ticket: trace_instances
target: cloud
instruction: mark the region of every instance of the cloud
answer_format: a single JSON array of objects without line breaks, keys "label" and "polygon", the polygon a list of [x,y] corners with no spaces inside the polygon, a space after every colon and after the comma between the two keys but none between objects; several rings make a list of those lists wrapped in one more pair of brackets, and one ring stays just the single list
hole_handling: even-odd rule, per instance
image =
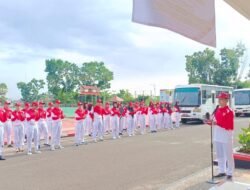
[{"label": "cloud", "polygon": [[[104,61],[107,65],[114,73],[115,80],[112,83],[112,88],[116,90],[120,88],[137,89],[140,91],[152,89],[152,83],[156,84],[157,88],[171,88],[178,84],[187,83],[187,75],[185,71],[185,55],[191,54],[195,51],[203,50],[207,47],[167,30],[163,29],[136,24],[131,21],[132,7],[132,0],[98,0],[94,1],[84,0],[76,0],[72,1],[64,0],[45,0],[41,1],[29,0],[24,1],[12,0],[12,1],[0,1],[0,58],[1,74],[0,79],[8,84],[9,88],[8,95],[12,98],[20,97],[20,94],[16,87],[16,83],[20,81],[27,81],[33,78],[47,78],[44,72],[45,64],[45,59],[56,58],[60,58],[80,64],[87,61]],[[241,16],[229,6],[221,0],[216,1],[217,27],[217,38],[218,46],[215,50],[225,47],[233,47],[240,40],[244,42],[249,49],[250,43],[249,35],[250,31],[249,21]]]}]

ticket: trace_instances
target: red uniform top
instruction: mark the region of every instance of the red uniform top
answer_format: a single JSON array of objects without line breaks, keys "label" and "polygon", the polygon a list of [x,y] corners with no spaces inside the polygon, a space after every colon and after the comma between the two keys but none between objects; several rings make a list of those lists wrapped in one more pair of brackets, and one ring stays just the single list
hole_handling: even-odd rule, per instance
[{"label": "red uniform top", "polygon": [[25,114],[22,110],[18,111],[16,110],[12,112],[12,119],[10,119],[14,122],[15,121],[24,121],[25,119]]},{"label": "red uniform top", "polygon": [[47,114],[46,110],[42,108],[38,108],[39,118],[42,119],[46,119],[47,115]]},{"label": "red uniform top", "polygon": [[163,107],[163,108],[160,109],[160,112],[164,114],[167,113],[167,109]]},{"label": "red uniform top", "polygon": [[47,113],[47,118],[51,118],[52,116],[52,109],[54,108],[49,107],[49,109],[48,107],[46,111]]},{"label": "red uniform top", "polygon": [[157,108],[151,108],[152,113],[153,115],[158,114],[158,112]]},{"label": "red uniform top", "polygon": [[180,107],[178,106],[174,106],[175,112],[180,112]]},{"label": "red uniform top", "polygon": [[21,110],[23,111],[25,115],[25,120],[26,118],[26,113],[27,113],[29,109],[24,108],[24,109]]},{"label": "red uniform top", "polygon": [[121,115],[123,117],[125,117],[127,112],[127,107],[124,107]]},{"label": "red uniform top", "polygon": [[115,115],[120,116],[120,112],[119,112],[118,108],[114,107],[111,109],[111,116],[117,116]]},{"label": "red uniform top", "polygon": [[3,122],[7,122],[6,121],[11,119],[12,114],[12,110],[8,108],[5,108],[3,109],[4,113],[4,118]]},{"label": "red uniform top", "polygon": [[218,126],[227,130],[233,130],[234,128],[234,114],[232,110],[227,106],[226,107],[220,108],[218,108],[215,114],[215,116],[216,122]]},{"label": "red uniform top", "polygon": [[103,110],[101,106],[96,105],[95,107],[94,105],[94,113],[96,113],[100,115],[103,115]]},{"label": "red uniform top", "polygon": [[34,108],[32,108],[28,110],[26,114],[26,118],[28,122],[29,121],[33,120],[38,121],[39,119],[39,115],[38,111],[33,109]]},{"label": "red uniform top", "polygon": [[57,107],[55,107],[53,108],[51,114],[52,112],[52,120],[64,119],[64,114],[61,108]]},{"label": "red uniform top", "polygon": [[5,117],[4,116],[4,110],[2,109],[0,109],[0,122],[4,122]]},{"label": "red uniform top", "polygon": [[111,113],[110,109],[109,108],[105,108],[103,111],[104,115],[110,115]]},{"label": "red uniform top", "polygon": [[83,120],[84,119],[86,115],[86,111],[82,109],[78,109],[80,108],[76,109],[75,114],[75,119],[78,120]]},{"label": "red uniform top", "polygon": [[147,115],[148,113],[148,108],[146,107],[141,107],[139,111],[142,113],[140,114]]},{"label": "red uniform top", "polygon": [[168,110],[167,108],[167,112],[170,116],[172,113],[172,109],[170,107]]}]

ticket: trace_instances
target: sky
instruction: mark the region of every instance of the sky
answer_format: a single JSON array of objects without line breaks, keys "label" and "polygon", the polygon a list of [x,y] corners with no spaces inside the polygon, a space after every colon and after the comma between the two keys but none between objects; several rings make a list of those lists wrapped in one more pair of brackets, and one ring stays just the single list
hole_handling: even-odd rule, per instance
[{"label": "sky", "polygon": [[[114,79],[111,84],[111,91],[117,91],[120,89],[128,89],[134,94],[146,93],[154,92],[154,86],[156,90],[157,95],[160,89],[165,89],[174,88],[175,85],[188,83],[188,78],[185,69],[185,55],[190,55],[194,52],[203,50],[208,47],[198,43],[165,29],[147,26],[131,22],[132,12],[132,0],[97,0],[93,1],[85,0],[76,0],[72,1],[64,0],[24,0],[26,1],[12,0],[8,1],[0,0],[0,83],[3,82],[7,84],[9,90],[7,96],[12,99],[17,99],[21,97],[20,93],[15,84],[20,81],[27,82],[33,78],[46,80],[46,73],[44,72],[46,59],[56,58],[70,61],[80,65],[84,62],[93,61],[103,61],[110,70],[114,72]],[[222,0],[216,0],[216,14],[217,48],[212,48],[218,53],[220,49],[225,47],[230,48],[235,47],[238,42],[243,42],[249,50],[250,46],[250,22],[233,9]]]}]

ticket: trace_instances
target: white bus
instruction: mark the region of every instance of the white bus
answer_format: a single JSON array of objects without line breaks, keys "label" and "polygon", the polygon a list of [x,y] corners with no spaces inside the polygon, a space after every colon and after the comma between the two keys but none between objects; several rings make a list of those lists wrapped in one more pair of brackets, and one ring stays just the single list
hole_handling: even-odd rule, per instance
[{"label": "white bus", "polygon": [[241,115],[250,115],[250,88],[245,88],[243,89],[238,89],[234,90],[233,95],[233,105],[235,113],[236,118],[237,117]]},{"label": "white bus", "polygon": [[230,99],[229,103],[231,106],[231,100],[233,89],[232,87],[222,86],[213,85],[199,84],[192,84],[188,85],[177,85],[174,91],[174,103],[178,101],[181,111],[181,119],[182,123],[185,123],[192,120],[203,121],[205,118],[207,113],[211,114],[218,104],[218,102],[217,95],[222,92],[226,92],[230,94]]}]

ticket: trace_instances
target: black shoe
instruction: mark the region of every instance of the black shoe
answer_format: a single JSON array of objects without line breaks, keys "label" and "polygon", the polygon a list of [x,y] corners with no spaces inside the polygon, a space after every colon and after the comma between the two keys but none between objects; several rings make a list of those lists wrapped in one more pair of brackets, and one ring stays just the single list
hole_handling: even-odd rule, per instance
[{"label": "black shoe", "polygon": [[49,148],[50,144],[44,143],[44,146],[48,146]]},{"label": "black shoe", "polygon": [[225,177],[227,175],[225,173],[221,173],[215,176],[214,177],[214,178],[218,178]]},{"label": "black shoe", "polygon": [[1,156],[0,155],[0,160],[7,160]]},{"label": "black shoe", "polygon": [[227,180],[232,180],[232,176],[231,175],[227,175]]},{"label": "black shoe", "polygon": [[11,148],[14,146],[12,145],[11,144],[6,147]]}]

